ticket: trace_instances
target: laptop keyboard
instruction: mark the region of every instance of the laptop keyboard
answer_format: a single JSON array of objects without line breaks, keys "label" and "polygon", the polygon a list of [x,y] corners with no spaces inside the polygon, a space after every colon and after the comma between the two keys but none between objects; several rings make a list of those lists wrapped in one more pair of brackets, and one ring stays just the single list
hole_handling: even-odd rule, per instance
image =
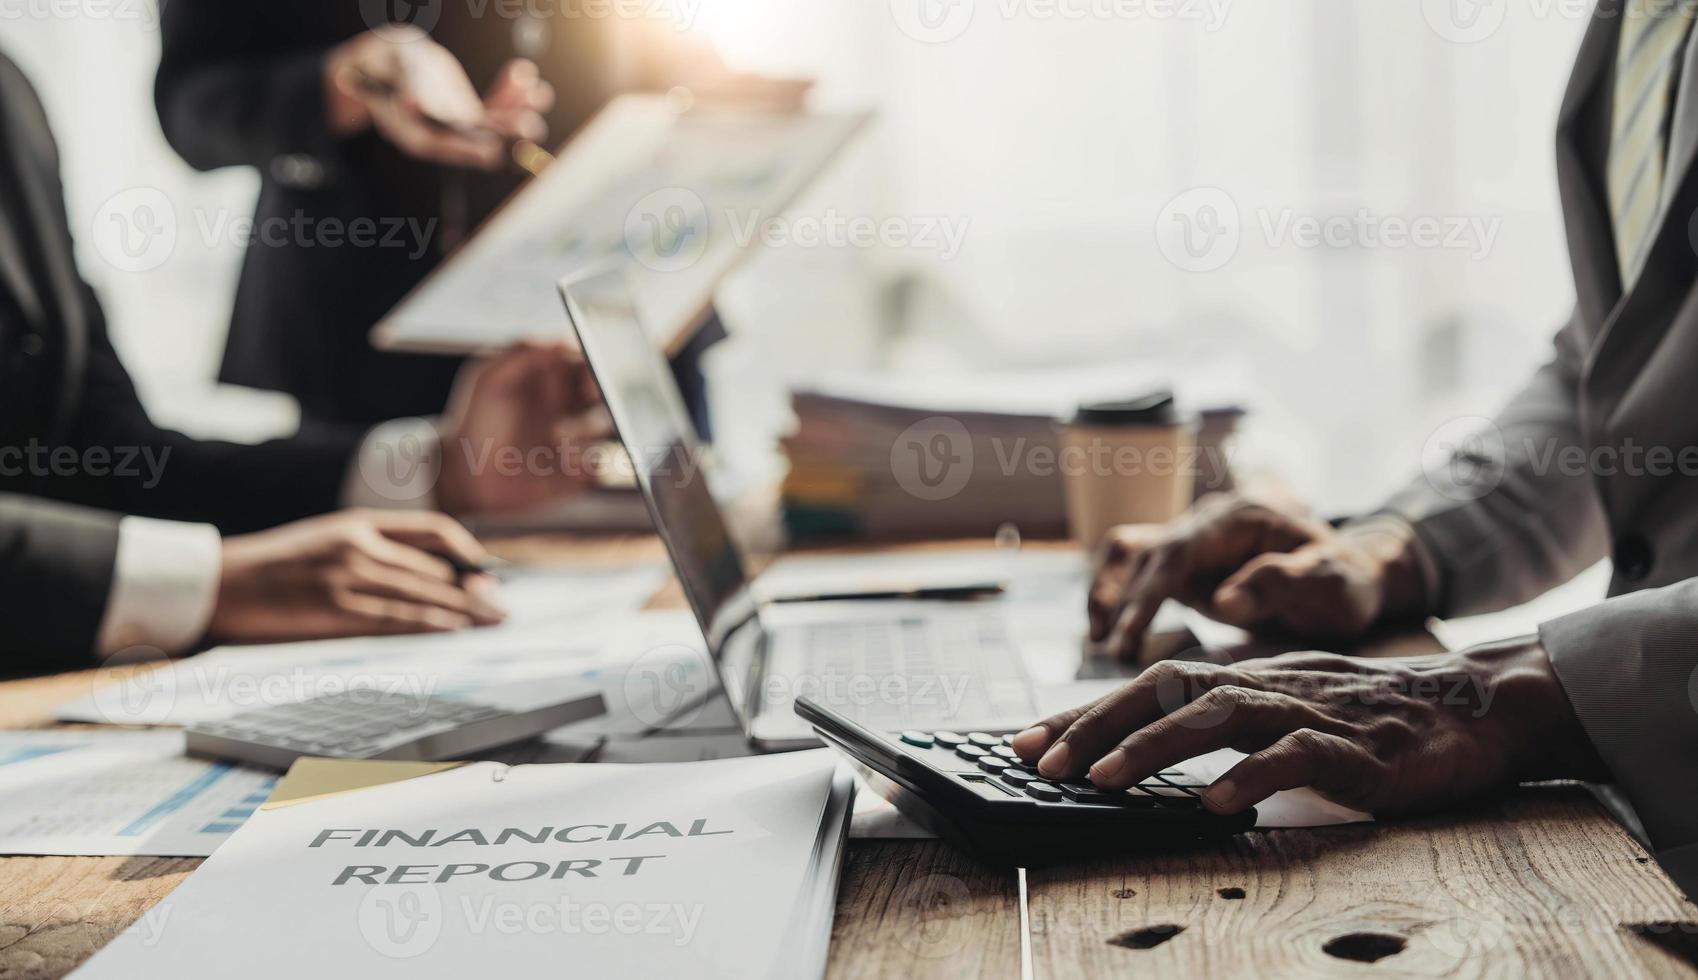
[{"label": "laptop keyboard", "polygon": [[[776,631],[782,665],[800,664],[800,670],[822,686],[815,698],[869,727],[884,730],[952,723],[956,719],[1033,718],[1036,711],[1033,685],[1001,614],[912,617],[887,622],[857,621],[810,624]],[[838,678],[842,691],[833,690],[830,681]]]},{"label": "laptop keyboard", "polygon": [[246,712],[221,721],[206,722],[195,726],[197,731],[239,741],[266,744],[307,755],[346,758],[364,758],[432,732],[503,716],[509,713],[494,707],[439,697],[356,689]]}]

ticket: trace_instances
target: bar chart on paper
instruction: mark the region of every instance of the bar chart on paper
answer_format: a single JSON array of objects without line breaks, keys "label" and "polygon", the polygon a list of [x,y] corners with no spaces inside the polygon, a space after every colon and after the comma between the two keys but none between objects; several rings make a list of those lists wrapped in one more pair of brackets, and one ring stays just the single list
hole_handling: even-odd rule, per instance
[{"label": "bar chart on paper", "polygon": [[208,856],[268,798],[278,778],[269,772],[184,757],[181,732],[121,732],[88,730],[0,731],[0,854]]}]

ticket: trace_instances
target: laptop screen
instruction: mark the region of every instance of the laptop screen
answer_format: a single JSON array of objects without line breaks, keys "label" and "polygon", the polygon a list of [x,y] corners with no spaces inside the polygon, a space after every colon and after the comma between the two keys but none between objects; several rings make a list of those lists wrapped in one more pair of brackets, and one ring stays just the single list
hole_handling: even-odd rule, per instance
[{"label": "laptop screen", "polygon": [[[668,365],[641,324],[632,294],[621,270],[603,265],[562,281],[561,288],[570,318],[635,471],[636,479],[735,707],[741,714],[754,664],[753,637],[759,626],[745,565],[707,483],[702,454],[680,392]],[[756,628],[740,631],[739,642],[727,645],[730,636],[746,623]]]}]

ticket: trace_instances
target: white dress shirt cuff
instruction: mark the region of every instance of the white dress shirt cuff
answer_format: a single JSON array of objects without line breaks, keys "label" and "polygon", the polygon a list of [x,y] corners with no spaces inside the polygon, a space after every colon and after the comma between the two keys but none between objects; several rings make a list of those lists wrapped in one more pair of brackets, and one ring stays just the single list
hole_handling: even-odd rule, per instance
[{"label": "white dress shirt cuff", "polygon": [[362,442],[344,485],[342,502],[347,508],[436,510],[435,487],[441,471],[441,441],[435,423],[425,418],[404,418],[383,423],[373,428]]},{"label": "white dress shirt cuff", "polygon": [[204,635],[214,612],[221,572],[221,537],[216,527],[127,516],[121,519],[112,588],[98,636],[99,654],[104,657],[130,648],[149,647],[171,654],[187,651]]}]

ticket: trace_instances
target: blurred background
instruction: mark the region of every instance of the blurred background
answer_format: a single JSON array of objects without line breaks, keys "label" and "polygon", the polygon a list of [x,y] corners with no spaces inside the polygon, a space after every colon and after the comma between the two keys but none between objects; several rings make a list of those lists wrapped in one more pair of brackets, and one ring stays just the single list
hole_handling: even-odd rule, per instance
[{"label": "blurred background", "polygon": [[[960,374],[996,368],[1145,361],[1229,375],[1235,398],[1251,406],[1240,461],[1272,467],[1325,513],[1366,507],[1418,471],[1423,443],[1446,419],[1493,412],[1541,359],[1573,300],[1550,152],[1555,115],[1590,5],[1517,0],[1289,0],[1276,4],[1196,0],[656,0],[683,30],[713,41],[733,68],[815,78],[817,107],[876,109],[877,125],[806,199],[800,212],[942,222],[962,232],[955,246],[930,239],[903,247],[766,247],[724,286],[719,305],[733,335],[709,360],[709,378],[736,378],[714,395],[729,458],[746,471],[774,465],[790,385],[842,368]],[[197,175],[178,159],[161,137],[150,94],[159,48],[156,11],[149,0],[0,0],[0,46],[37,80],[59,138],[73,229],[92,229],[104,202],[135,187],[158,188],[200,222],[249,216],[258,178],[240,169]],[[185,234],[167,263],[144,273],[124,272],[81,243],[84,273],[104,297],[117,342],[158,418],[198,434],[257,438],[295,424],[287,398],[214,385],[241,249],[215,228]]]}]

